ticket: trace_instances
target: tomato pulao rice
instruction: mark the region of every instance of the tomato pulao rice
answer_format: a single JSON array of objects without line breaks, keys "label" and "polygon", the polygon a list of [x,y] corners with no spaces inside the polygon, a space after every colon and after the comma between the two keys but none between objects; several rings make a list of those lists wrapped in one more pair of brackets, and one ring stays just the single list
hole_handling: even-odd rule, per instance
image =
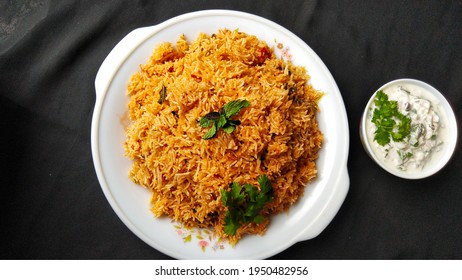
[{"label": "tomato pulao rice", "polygon": [[[319,100],[322,94],[310,85],[306,69],[276,57],[274,51],[256,37],[241,32],[222,29],[211,35],[201,34],[189,44],[184,36],[180,36],[175,46],[168,42],[158,45],[147,63],[140,66],[140,70],[133,75],[128,86],[130,124],[126,131],[125,152],[134,161],[128,176],[135,182],[152,191],[152,211],[156,217],[166,215],[188,227],[214,228],[218,236],[228,239],[233,245],[245,234],[263,234],[269,223],[269,216],[287,210],[304,192],[305,186],[317,175],[316,162],[323,138],[316,120]],[[260,214],[266,219],[259,223],[250,222],[241,226],[233,237],[224,232],[224,217],[227,210],[222,201],[220,190],[227,190],[233,182],[258,186],[257,179],[262,173],[270,179],[274,194],[273,200],[265,205]],[[219,129],[214,138],[206,140],[201,137],[209,130],[198,125],[201,117],[211,112],[217,112],[226,103],[237,99],[250,101],[250,106],[241,110],[236,118],[241,122],[231,134]]]}]

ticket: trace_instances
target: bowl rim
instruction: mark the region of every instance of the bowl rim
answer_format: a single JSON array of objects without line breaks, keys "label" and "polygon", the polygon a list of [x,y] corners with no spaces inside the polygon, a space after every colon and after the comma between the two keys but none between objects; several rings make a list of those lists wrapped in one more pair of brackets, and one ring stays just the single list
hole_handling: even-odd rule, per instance
[{"label": "bowl rim", "polygon": [[[400,78],[388,82],[378,88],[371,96],[366,105],[360,120],[360,139],[365,150],[369,157],[375,161],[378,165],[391,174],[404,179],[423,179],[431,176],[437,173],[444,168],[453,156],[458,140],[457,120],[450,104],[441,92],[431,85],[423,81],[411,78]],[[424,170],[424,172],[408,173],[389,168],[374,152],[368,139],[366,130],[367,114],[378,91],[395,84],[398,84],[403,83],[413,84],[426,90],[439,101],[448,121],[448,130],[455,136],[447,142],[450,144],[444,149],[445,151],[441,158],[432,166]]]}]

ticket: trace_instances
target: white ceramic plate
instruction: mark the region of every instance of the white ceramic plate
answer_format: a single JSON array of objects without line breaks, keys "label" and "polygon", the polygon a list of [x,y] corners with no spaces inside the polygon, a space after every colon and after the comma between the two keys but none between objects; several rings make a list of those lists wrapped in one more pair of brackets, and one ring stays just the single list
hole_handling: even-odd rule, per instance
[{"label": "white ceramic plate", "polygon": [[[110,53],[101,66],[96,77],[95,84],[97,97],[92,122],[92,151],[95,168],[102,190],[113,209],[128,228],[144,241],[156,249],[172,257],[180,259],[263,259],[279,253],[297,242],[313,238],[322,232],[335,216],[346,196],[349,186],[349,177],[347,171],[347,161],[349,145],[349,128],[344,104],[338,88],[331,74],[316,53],[294,34],[273,22],[257,16],[241,12],[222,10],[208,10],[181,15],[154,26],[137,29],[128,34]],[[126,88],[132,74],[138,70],[140,64],[146,63],[156,45],[166,41],[175,42],[181,34],[185,34],[188,40],[194,40],[200,32],[211,34],[221,28],[236,29],[255,36],[273,46],[281,42],[291,55],[294,64],[306,67],[314,87],[326,93],[319,103],[321,111],[318,118],[320,128],[324,134],[325,139],[317,162],[319,175],[315,182],[307,186],[304,196],[285,213],[272,217],[270,226],[264,236],[246,236],[234,248],[216,240],[210,232],[198,229],[187,230],[165,218],[154,218],[150,210],[150,192],[134,184],[127,176],[132,163],[124,155],[123,143],[125,139],[123,122],[127,109],[128,98],[126,94]]]}]

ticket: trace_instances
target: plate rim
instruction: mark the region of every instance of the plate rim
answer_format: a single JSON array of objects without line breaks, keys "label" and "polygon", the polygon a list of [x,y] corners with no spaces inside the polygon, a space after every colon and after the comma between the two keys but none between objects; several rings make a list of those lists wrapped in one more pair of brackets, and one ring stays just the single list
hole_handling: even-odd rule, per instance
[{"label": "plate rim", "polygon": [[[91,132],[91,145],[94,165],[100,185],[107,199],[113,210],[126,226],[138,237],[155,249],[169,256],[180,259],[187,258],[169,250],[164,247],[154,246],[151,239],[143,232],[127,217],[122,208],[116,201],[111,192],[102,167],[99,148],[99,139],[98,135],[100,123],[101,112],[110,84],[121,66],[134,51],[147,40],[160,31],[168,27],[191,19],[210,16],[223,16],[238,17],[253,21],[257,21],[265,25],[276,29],[296,42],[310,53],[323,69],[321,71],[328,74],[326,78],[336,92],[335,96],[341,104],[341,107],[345,130],[345,143],[341,148],[344,152],[341,159],[343,169],[336,182],[336,188],[340,187],[338,181],[343,181],[345,186],[341,189],[339,193],[333,194],[328,198],[328,203],[335,198],[339,205],[331,214],[332,218],[325,222],[320,232],[312,237],[304,238],[304,232],[294,235],[289,242],[286,242],[281,246],[274,250],[268,250],[264,254],[256,255],[255,258],[266,258],[281,252],[296,243],[305,240],[315,237],[324,230],[336,215],[344,201],[349,188],[349,180],[347,167],[347,163],[349,151],[349,128],[345,105],[340,92],[336,83],[327,67],[315,52],[302,40],[288,29],[272,21],[257,15],[238,11],[218,9],[220,10],[207,10],[191,12],[174,17],[155,25],[138,28],[127,34],[114,48],[106,58],[99,69],[95,80],[96,100],[92,119]],[[112,52],[131,34],[139,38],[144,37],[144,39],[139,39],[136,43],[132,44],[131,48],[124,51],[124,56],[118,59],[117,67],[114,67],[114,63],[110,64],[113,71],[107,71],[108,67],[105,68],[105,63],[110,60]],[[103,87],[101,85],[101,79],[107,79]]]}]

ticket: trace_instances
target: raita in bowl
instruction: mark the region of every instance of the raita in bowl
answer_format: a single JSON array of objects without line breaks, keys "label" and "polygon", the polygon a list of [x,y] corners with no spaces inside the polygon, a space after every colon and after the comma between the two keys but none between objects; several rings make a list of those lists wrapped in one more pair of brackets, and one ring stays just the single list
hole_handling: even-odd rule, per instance
[{"label": "raita in bowl", "polygon": [[399,177],[410,179],[418,179],[427,177],[432,175],[444,167],[452,155],[455,148],[457,137],[457,126],[454,114],[449,104],[442,94],[433,87],[421,81],[410,79],[399,79],[388,83],[377,90],[370,99],[362,116],[360,132],[361,140],[365,149],[371,158],[387,171]]}]

